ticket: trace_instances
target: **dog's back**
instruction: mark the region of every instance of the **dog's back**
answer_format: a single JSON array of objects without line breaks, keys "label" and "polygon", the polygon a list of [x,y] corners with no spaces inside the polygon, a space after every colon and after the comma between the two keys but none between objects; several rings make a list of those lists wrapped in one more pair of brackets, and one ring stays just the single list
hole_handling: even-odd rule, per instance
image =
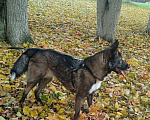
[{"label": "dog's back", "polygon": [[[41,74],[41,76],[45,76],[46,74],[53,73],[53,74],[64,86],[68,88],[72,88],[71,80],[71,76],[70,71],[71,73],[72,69],[80,60],[76,59],[71,56],[57,52],[57,51],[47,49],[45,50],[40,50],[30,59],[28,72],[31,73],[30,69],[32,68],[33,76],[35,71],[38,72],[34,74]],[[36,66],[35,67],[35,68],[32,67]],[[39,67],[36,67],[37,66]]]}]

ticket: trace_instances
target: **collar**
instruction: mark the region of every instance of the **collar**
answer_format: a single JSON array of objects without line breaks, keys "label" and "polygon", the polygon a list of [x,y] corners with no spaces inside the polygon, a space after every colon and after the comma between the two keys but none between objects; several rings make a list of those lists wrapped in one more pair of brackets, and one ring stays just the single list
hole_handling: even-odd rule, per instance
[{"label": "collar", "polygon": [[84,69],[88,71],[91,76],[93,76],[94,80],[95,78],[95,84],[97,80],[98,81],[101,81],[101,79],[95,76],[91,69],[86,65],[84,60],[82,60],[82,61],[78,63],[72,68],[71,75],[71,82],[73,86],[74,87],[75,87],[74,83],[75,83],[73,76],[73,73],[78,71],[78,70],[83,68]]},{"label": "collar", "polygon": [[95,76],[91,69],[84,63],[84,64],[83,68],[87,70],[91,75],[92,77],[93,75],[94,79],[101,81],[101,79]]}]

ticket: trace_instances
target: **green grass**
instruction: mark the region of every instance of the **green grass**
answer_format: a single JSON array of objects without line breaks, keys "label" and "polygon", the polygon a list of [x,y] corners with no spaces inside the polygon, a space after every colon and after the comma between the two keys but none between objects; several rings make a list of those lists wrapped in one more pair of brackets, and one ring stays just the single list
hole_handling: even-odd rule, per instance
[{"label": "green grass", "polygon": [[84,0],[87,1],[98,1],[96,0]]},{"label": "green grass", "polygon": [[150,8],[150,3],[146,2],[148,3],[144,3],[134,2],[130,2],[133,4],[137,6],[148,8]]},{"label": "green grass", "polygon": [[[137,2],[133,2],[131,1],[130,3],[137,6],[145,8],[150,8],[150,2],[144,3]],[[86,1],[98,1],[96,0],[83,0]],[[124,2],[124,1],[123,0],[123,2]]]}]

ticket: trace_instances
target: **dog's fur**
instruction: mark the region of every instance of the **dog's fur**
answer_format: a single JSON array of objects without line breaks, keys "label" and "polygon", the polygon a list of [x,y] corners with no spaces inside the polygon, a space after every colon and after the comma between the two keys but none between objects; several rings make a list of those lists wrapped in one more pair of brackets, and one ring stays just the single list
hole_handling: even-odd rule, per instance
[{"label": "dog's fur", "polygon": [[42,103],[41,99],[39,98],[39,94],[44,87],[54,78],[52,77],[56,78],[69,90],[76,93],[75,104],[75,112],[74,119],[77,120],[79,119],[79,114],[81,106],[85,98],[87,97],[88,105],[89,107],[92,103],[93,95],[96,90],[100,87],[101,83],[107,74],[111,72],[111,71],[115,71],[117,74],[122,73],[122,70],[125,70],[129,68],[129,65],[124,61],[123,61],[120,53],[118,50],[118,46],[119,42],[115,41],[111,46],[106,49],[91,56],[83,60],[76,59],[71,56],[63,54],[60,53],[51,49],[29,49],[21,55],[17,61],[15,63],[12,69],[11,70],[12,79],[14,79],[20,76],[26,71],[27,71],[27,85],[24,92],[20,102],[23,103],[27,95],[32,88],[37,84],[38,84],[38,86],[35,91],[35,96],[36,100]]}]

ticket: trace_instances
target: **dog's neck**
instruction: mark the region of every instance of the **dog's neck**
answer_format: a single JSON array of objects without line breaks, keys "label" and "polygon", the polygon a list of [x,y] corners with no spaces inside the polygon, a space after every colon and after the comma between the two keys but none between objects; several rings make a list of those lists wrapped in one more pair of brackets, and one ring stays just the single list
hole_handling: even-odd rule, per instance
[{"label": "dog's neck", "polygon": [[107,75],[109,71],[108,70],[108,63],[106,62],[104,62],[103,57],[103,53],[99,52],[101,53],[98,53],[85,59],[84,62],[85,64],[90,70],[93,74],[93,76],[94,76],[100,80],[104,80],[102,79]]}]

